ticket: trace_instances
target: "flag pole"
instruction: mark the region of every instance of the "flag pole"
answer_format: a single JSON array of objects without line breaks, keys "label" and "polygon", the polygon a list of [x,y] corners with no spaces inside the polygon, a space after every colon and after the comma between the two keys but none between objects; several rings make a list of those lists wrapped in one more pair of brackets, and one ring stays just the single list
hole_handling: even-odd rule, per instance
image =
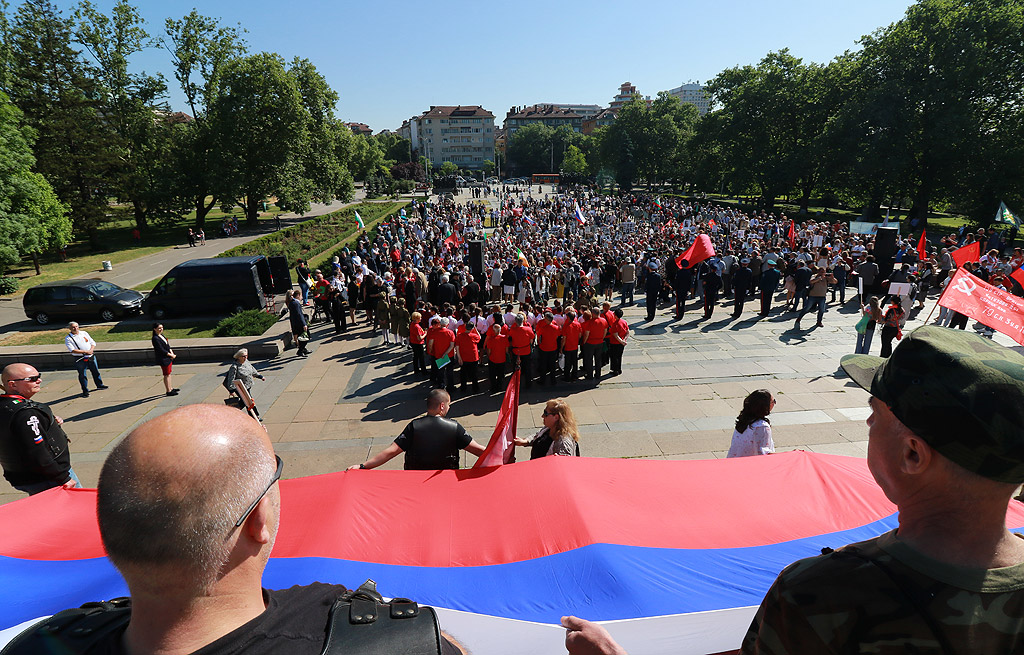
[{"label": "flag pole", "polygon": [[[939,305],[946,292],[947,292],[951,284],[947,284],[940,295],[925,321],[926,326],[930,321],[932,316],[935,310]],[[950,282],[951,282],[953,276],[949,276]]]}]

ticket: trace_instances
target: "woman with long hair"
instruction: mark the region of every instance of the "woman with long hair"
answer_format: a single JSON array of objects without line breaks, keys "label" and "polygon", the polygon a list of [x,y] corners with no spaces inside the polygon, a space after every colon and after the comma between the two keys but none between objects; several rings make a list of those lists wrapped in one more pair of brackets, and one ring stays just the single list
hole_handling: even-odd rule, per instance
[{"label": "woman with long hair", "polygon": [[776,402],[771,392],[765,389],[759,389],[752,392],[744,399],[743,407],[736,420],[730,448],[727,457],[741,457],[774,453],[775,448],[771,433],[770,422],[767,418]]},{"label": "woman with long hair", "polygon": [[873,337],[874,332],[877,324],[883,321],[883,314],[878,296],[871,296],[867,305],[861,305],[863,315],[869,317],[862,332],[858,332],[855,354],[868,354]]},{"label": "woman with long hair", "polygon": [[531,448],[531,460],[550,455],[567,456],[579,456],[579,432],[575,417],[565,399],[557,398],[548,401],[542,414],[544,426],[531,440],[515,438],[515,445]]}]

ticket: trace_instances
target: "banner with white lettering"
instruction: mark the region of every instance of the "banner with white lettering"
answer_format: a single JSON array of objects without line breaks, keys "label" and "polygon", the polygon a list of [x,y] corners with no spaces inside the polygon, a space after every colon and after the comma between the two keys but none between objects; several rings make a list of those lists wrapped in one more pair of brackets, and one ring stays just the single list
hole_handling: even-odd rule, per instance
[{"label": "banner with white lettering", "polygon": [[938,304],[963,314],[1008,336],[1019,344],[1024,345],[1024,299],[997,288],[972,275],[962,268],[957,271],[939,300]]}]

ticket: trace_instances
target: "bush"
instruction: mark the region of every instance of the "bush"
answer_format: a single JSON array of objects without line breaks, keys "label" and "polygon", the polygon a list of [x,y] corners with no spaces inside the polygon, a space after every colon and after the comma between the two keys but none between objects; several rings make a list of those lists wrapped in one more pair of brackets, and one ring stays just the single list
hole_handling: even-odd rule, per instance
[{"label": "bush", "polygon": [[261,335],[277,322],[278,315],[254,309],[243,311],[222,319],[216,326],[214,336],[219,337],[245,337]]},{"label": "bush", "polygon": [[409,179],[404,179],[400,180],[397,180],[395,184],[395,191],[402,193],[410,193],[414,191],[416,185],[414,181]]},{"label": "bush", "polygon": [[353,214],[357,209],[363,221],[367,225],[383,216],[393,213],[405,204],[397,203],[361,203],[332,213],[317,217],[280,231],[269,234],[230,249],[218,256],[223,257],[258,255],[275,256],[284,256],[291,265],[299,258],[311,259],[328,249],[333,249],[339,242],[356,233],[358,227]]},{"label": "bush", "polygon": [[18,279],[11,277],[0,277],[0,295],[6,295],[16,293],[19,284]]}]

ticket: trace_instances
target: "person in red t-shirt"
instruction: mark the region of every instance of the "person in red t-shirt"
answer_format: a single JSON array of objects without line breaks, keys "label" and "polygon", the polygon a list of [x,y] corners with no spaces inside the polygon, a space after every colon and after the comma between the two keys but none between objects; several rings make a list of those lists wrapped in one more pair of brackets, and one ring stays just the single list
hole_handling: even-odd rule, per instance
[{"label": "person in red t-shirt", "polygon": [[611,309],[611,304],[608,302],[603,302],[600,317],[604,319],[609,329],[605,335],[604,343],[601,354],[601,365],[602,367],[609,362],[610,352],[610,348],[608,347],[611,343],[610,327],[613,323],[615,319],[614,313]]},{"label": "person in red t-shirt", "polygon": [[566,310],[565,317],[562,327],[562,352],[565,358],[563,366],[563,377],[565,381],[576,381],[578,373],[578,352],[582,329],[581,325],[576,319],[576,312],[570,308]]},{"label": "person in red t-shirt", "polygon": [[550,384],[554,386],[556,379],[556,370],[558,354],[558,340],[562,332],[561,328],[554,322],[554,316],[552,312],[545,312],[543,319],[537,323],[536,332],[538,340],[539,358],[539,371],[538,383],[543,384],[546,376],[550,378]]},{"label": "person in red t-shirt", "polygon": [[600,380],[602,361],[602,348],[607,331],[607,323],[604,318],[593,314],[588,310],[583,313],[582,338],[583,378]]},{"label": "person in red t-shirt", "polygon": [[463,312],[461,318],[463,325],[459,327],[459,331],[456,337],[456,343],[458,358],[461,362],[460,373],[460,390],[466,391],[468,382],[472,382],[473,393],[479,393],[478,371],[479,357],[478,345],[481,339],[479,333],[471,322],[468,312]]},{"label": "person in red t-shirt", "polygon": [[412,313],[409,329],[410,337],[410,344],[412,348],[413,354],[414,373],[418,375],[427,375],[427,369],[425,357],[425,338],[426,332],[421,325],[422,317],[421,313],[417,311]]},{"label": "person in red t-shirt", "polygon": [[489,365],[490,393],[496,393],[502,390],[504,379],[509,341],[507,335],[503,334],[500,314],[494,314],[495,321],[486,337],[485,348],[488,357]]},{"label": "person in red t-shirt", "polygon": [[525,315],[521,312],[515,315],[515,324],[509,330],[508,334],[513,354],[517,357],[518,367],[521,372],[521,382],[526,389],[531,388],[533,382],[532,377],[532,347],[535,336],[533,329],[527,324]]},{"label": "person in red t-shirt", "polygon": [[426,352],[429,357],[435,380],[435,388],[443,388],[450,392],[454,390],[454,375],[453,370],[454,366],[450,361],[444,366],[439,369],[437,360],[445,357],[452,358],[455,350],[455,336],[451,331],[441,325],[441,318],[434,316],[426,335]]},{"label": "person in red t-shirt", "polygon": [[624,349],[629,332],[628,323],[622,318],[623,314],[622,309],[615,309],[613,316],[614,320],[609,327],[609,351],[611,375],[616,376],[622,374],[622,357]]}]

